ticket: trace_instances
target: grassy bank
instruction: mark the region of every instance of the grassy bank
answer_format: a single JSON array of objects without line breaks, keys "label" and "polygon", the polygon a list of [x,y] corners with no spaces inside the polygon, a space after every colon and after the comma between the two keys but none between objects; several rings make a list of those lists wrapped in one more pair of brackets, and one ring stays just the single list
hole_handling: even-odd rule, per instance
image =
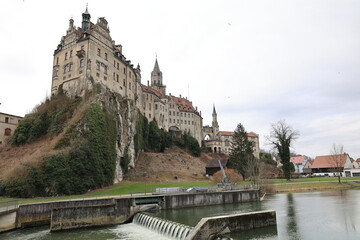
[{"label": "grassy bank", "polygon": [[22,204],[38,202],[54,201],[63,200],[75,199],[92,198],[108,196],[123,195],[129,195],[143,193],[149,193],[153,192],[155,188],[176,187],[180,187],[187,188],[191,187],[196,186],[202,187],[213,186],[213,185],[207,182],[171,182],[157,183],[135,182],[121,182],[123,183],[116,184],[102,189],[98,189],[87,193],[82,195],[61,196],[57,197],[32,198],[10,198],[0,197],[0,202],[4,201],[15,200],[19,200],[19,203]]},{"label": "grassy bank", "polygon": [[[82,195],[77,195],[41,198],[12,198],[0,197],[0,202],[18,199],[20,204],[39,202],[53,201],[75,199],[91,198],[120,195],[129,195],[143,193],[149,193],[153,192],[155,188],[176,187],[180,187],[187,188],[195,186],[203,187],[214,186],[208,182],[166,182],[162,183],[132,182],[124,182],[104,188],[95,190]],[[337,178],[327,177],[325,178],[308,178],[292,179],[291,181],[287,181],[284,179],[276,179],[266,180],[271,186],[275,192],[292,192],[315,191],[337,189],[346,189],[356,187],[360,187],[360,178],[342,178],[340,185],[337,181]],[[244,181],[239,185],[245,185],[250,184],[249,182]]]}]

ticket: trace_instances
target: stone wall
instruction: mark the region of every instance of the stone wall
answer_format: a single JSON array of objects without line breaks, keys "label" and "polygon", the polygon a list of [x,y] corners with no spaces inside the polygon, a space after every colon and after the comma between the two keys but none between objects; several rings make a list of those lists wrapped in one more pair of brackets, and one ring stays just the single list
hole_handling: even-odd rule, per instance
[{"label": "stone wall", "polygon": [[81,200],[76,200],[53,202],[41,203],[20,205],[18,212],[17,224],[17,228],[20,228],[36,226],[50,225],[51,213],[52,209],[59,208],[81,207],[88,206],[93,206],[109,204],[114,203],[112,198],[107,199],[103,199]]},{"label": "stone wall", "polygon": [[78,228],[100,226],[116,224],[121,224],[125,222],[134,214],[133,207],[133,199],[127,198],[122,199],[116,199],[111,203],[106,204],[102,205],[90,206],[59,208],[53,209],[51,216],[51,222],[50,231],[59,231],[69,229],[74,229]]},{"label": "stone wall", "polygon": [[169,209],[187,207],[191,207],[209,205],[225,204],[230,203],[235,203],[251,201],[259,201],[259,190],[242,190],[240,191],[217,192],[194,194],[165,195],[165,200],[162,206],[163,209]]}]

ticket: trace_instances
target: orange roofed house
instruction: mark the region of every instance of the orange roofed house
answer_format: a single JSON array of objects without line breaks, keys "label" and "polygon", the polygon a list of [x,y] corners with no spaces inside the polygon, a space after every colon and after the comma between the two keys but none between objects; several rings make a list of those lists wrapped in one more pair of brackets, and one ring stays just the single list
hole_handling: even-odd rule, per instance
[{"label": "orange roofed house", "polygon": [[[219,131],[219,126],[217,120],[217,114],[214,105],[213,109],[212,120],[212,124],[211,128],[209,125],[203,127],[203,139],[205,147],[210,148],[212,152],[220,152],[228,154],[230,153],[232,138],[234,132],[228,131]],[[258,158],[260,155],[259,138],[258,134],[251,132],[247,133],[247,135],[249,140],[253,145],[254,156]]]},{"label": "orange roofed house", "polygon": [[317,175],[334,176],[336,172],[341,172],[345,173],[346,177],[348,175],[350,176],[352,172],[353,166],[352,160],[351,159],[348,154],[344,153],[345,154],[329,155],[321,156],[317,156],[314,160],[310,162],[309,166],[311,170],[311,173]]}]

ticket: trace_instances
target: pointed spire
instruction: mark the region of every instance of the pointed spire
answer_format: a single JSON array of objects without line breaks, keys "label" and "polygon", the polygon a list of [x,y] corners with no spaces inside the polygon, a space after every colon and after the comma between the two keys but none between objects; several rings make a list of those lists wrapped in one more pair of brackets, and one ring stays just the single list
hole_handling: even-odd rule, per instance
[{"label": "pointed spire", "polygon": [[88,2],[86,5],[86,9],[84,13],[85,14],[89,14],[88,9]]},{"label": "pointed spire", "polygon": [[215,104],[213,104],[213,115],[216,115],[217,114],[215,108]]},{"label": "pointed spire", "polygon": [[156,59],[154,67],[153,72],[161,72],[158,64],[157,57],[156,55]]},{"label": "pointed spire", "polygon": [[88,11],[88,4],[87,3],[86,8],[85,12],[82,15],[82,20],[83,18],[82,25],[82,30],[85,31],[90,28],[90,20],[91,16],[89,12]]}]

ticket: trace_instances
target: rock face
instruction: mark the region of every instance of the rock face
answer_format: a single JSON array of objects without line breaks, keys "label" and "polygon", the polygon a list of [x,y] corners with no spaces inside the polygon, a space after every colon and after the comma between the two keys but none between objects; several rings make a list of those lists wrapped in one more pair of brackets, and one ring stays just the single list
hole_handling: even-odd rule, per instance
[{"label": "rock face", "polygon": [[105,110],[112,115],[113,115],[116,120],[117,130],[117,138],[116,151],[117,155],[116,162],[116,168],[115,172],[114,183],[118,183],[123,180],[123,176],[122,161],[124,161],[126,148],[127,149],[127,153],[130,158],[130,162],[128,163],[128,167],[134,167],[135,165],[136,158],[134,142],[134,137],[136,133],[136,122],[138,115],[136,104],[134,100],[124,98],[118,94],[111,91],[103,86],[101,86],[100,90],[101,92],[98,96],[95,101],[102,105]]}]

